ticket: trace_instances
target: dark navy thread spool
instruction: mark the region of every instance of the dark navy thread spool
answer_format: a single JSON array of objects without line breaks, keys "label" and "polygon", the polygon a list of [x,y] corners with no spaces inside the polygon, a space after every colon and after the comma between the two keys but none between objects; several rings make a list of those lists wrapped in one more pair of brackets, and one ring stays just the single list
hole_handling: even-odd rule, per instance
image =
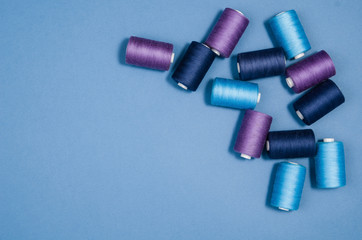
[{"label": "dark navy thread spool", "polygon": [[345,99],[341,91],[333,81],[328,79],[315,87],[309,91],[295,102],[294,102],[293,106],[295,111],[297,115],[305,124],[310,125],[312,124],[330,112],[343,103],[344,103]]},{"label": "dark navy thread spool", "polygon": [[272,121],[272,117],[266,114],[252,110],[246,110],[243,120],[240,127],[234,147],[234,151],[240,153],[243,158],[247,159],[256,158],[260,158]]},{"label": "dark navy thread spool", "polygon": [[176,69],[172,76],[172,77],[177,83],[181,87],[186,90],[196,91],[201,82],[212,64],[216,56],[214,52],[207,46],[203,44],[193,41],[188,48],[185,54]]},{"label": "dark navy thread spool", "polygon": [[271,196],[270,205],[284,211],[298,210],[303,190],[306,172],[306,168],[299,164],[292,162],[282,162],[278,163]]},{"label": "dark navy thread spool", "polygon": [[295,10],[290,10],[279,13],[269,20],[270,27],[277,42],[278,46],[283,47],[286,55],[287,59],[297,59],[303,57],[306,52],[311,49],[311,47],[302,25]]},{"label": "dark navy thread spool", "polygon": [[269,132],[266,143],[266,149],[270,158],[274,159],[291,158],[300,158],[304,157],[307,158],[314,157],[316,153],[316,147],[315,136],[313,130],[309,129],[303,130],[279,131]]},{"label": "dark navy thread spool", "polygon": [[170,67],[170,66],[174,59],[173,46],[172,44],[148,39],[131,36],[127,45],[126,54],[126,58],[125,62],[132,65],[154,69],[163,71],[167,71]]},{"label": "dark navy thread spool", "polygon": [[225,8],[225,9],[210,33],[205,43],[207,45],[219,56],[228,58],[231,54],[236,45],[243,34],[249,23],[249,21],[242,12],[229,8]]},{"label": "dark navy thread spool", "polygon": [[286,81],[288,86],[293,89],[294,92],[299,93],[322,82],[336,74],[336,70],[333,62],[331,58],[328,53],[322,50],[290,66],[286,70]]},{"label": "dark navy thread spool", "polygon": [[277,47],[278,48],[273,48],[256,51],[241,53],[237,54],[237,67],[239,74],[241,80],[248,80],[268,77],[280,75],[284,74],[286,66],[286,60],[283,48]]},{"label": "dark navy thread spool", "polygon": [[259,104],[261,94],[260,94],[258,85],[254,83],[244,82],[236,80],[227,79],[221,78],[216,78],[213,82],[211,96],[211,105],[241,109],[254,109],[258,102]]},{"label": "dark navy thread spool", "polygon": [[341,187],[346,185],[345,160],[343,143],[334,140],[334,138],[326,138],[322,141],[317,143],[318,152],[315,158],[315,166],[316,186],[319,188],[336,188]]}]

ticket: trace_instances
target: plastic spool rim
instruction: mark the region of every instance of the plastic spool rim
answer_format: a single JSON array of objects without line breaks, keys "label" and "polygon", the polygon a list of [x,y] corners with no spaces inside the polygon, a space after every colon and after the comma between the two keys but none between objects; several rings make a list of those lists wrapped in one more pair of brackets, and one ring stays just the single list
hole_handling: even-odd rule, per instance
[{"label": "plastic spool rim", "polygon": [[243,158],[248,159],[250,160],[251,158],[252,157],[246,154],[241,153],[243,154],[239,155]]},{"label": "plastic spool rim", "polygon": [[336,140],[333,138],[325,138],[324,137],[323,142],[333,142]]},{"label": "plastic spool rim", "polygon": [[289,88],[290,88],[294,87],[294,83],[292,79],[293,78],[287,77],[286,80],[286,82]]},{"label": "plastic spool rim", "polygon": [[241,11],[234,9],[233,10],[235,11],[244,16],[244,15]]},{"label": "plastic spool rim", "polygon": [[293,58],[295,60],[300,58],[304,56],[304,53],[301,53],[297,55]]},{"label": "plastic spool rim", "polygon": [[238,61],[237,63],[237,68],[239,75],[240,73],[240,65]]},{"label": "plastic spool rim", "polygon": [[289,161],[287,162],[295,165],[299,165],[300,164],[293,162]]},{"label": "plastic spool rim", "polygon": [[183,84],[179,82],[178,83],[177,85],[186,90],[188,90],[187,86],[186,86]]},{"label": "plastic spool rim", "polygon": [[278,16],[286,12],[287,11],[283,11],[279,13],[274,16]]},{"label": "plastic spool rim", "polygon": [[297,109],[296,113],[298,117],[302,120],[304,120],[304,117],[302,113],[298,110]]},{"label": "plastic spool rim", "polygon": [[174,51],[171,56],[171,58],[170,62],[173,63],[175,55]]},{"label": "plastic spool rim", "polygon": [[261,102],[260,101],[261,95],[261,93],[258,93],[257,103]]},{"label": "plastic spool rim", "polygon": [[279,210],[288,211],[290,210],[285,208],[279,207],[278,208]]},{"label": "plastic spool rim", "polygon": [[209,49],[211,48],[207,45],[203,43],[202,44],[202,45],[208,48]]},{"label": "plastic spool rim", "polygon": [[210,49],[218,56],[220,56],[220,52],[217,50],[213,48]]},{"label": "plastic spool rim", "polygon": [[270,144],[268,140],[266,142],[266,150],[269,151],[270,151]]}]

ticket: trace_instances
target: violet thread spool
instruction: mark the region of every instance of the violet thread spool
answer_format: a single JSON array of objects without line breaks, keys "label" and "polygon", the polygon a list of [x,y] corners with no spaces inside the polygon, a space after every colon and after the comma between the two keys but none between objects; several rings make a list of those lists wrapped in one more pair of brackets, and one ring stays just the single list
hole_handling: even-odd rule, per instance
[{"label": "violet thread spool", "polygon": [[261,156],[272,121],[272,117],[266,114],[252,110],[246,110],[243,120],[240,127],[234,147],[234,151],[235,151],[241,154],[241,157],[248,159],[254,158],[258,158]]},{"label": "violet thread spool", "polygon": [[225,9],[210,33],[205,43],[207,45],[219,56],[227,58],[230,56],[236,45],[243,34],[249,23],[249,20],[240,11],[229,8],[225,8]]},{"label": "violet thread spool", "polygon": [[286,81],[288,86],[293,89],[294,92],[299,93],[324,81],[336,74],[336,70],[332,60],[328,53],[322,50],[292,65],[286,69]]},{"label": "violet thread spool", "polygon": [[173,46],[172,44],[153,40],[132,36],[131,36],[127,45],[126,54],[126,58],[125,63],[133,65],[153,69],[164,71],[169,70],[170,66],[174,59]]}]

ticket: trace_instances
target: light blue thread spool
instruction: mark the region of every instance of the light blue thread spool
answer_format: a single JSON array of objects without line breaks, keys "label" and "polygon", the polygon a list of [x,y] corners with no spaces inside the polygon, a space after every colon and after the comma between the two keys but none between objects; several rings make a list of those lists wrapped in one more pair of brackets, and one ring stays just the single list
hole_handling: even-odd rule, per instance
[{"label": "light blue thread spool", "polygon": [[278,14],[269,20],[270,27],[279,46],[283,48],[285,52],[288,59],[297,59],[303,57],[305,52],[311,49],[311,47],[302,25],[299,19],[295,10],[290,10],[288,11],[282,12]]},{"label": "light blue thread spool", "polygon": [[238,80],[234,80],[221,78],[216,78],[213,82],[212,90],[211,95],[211,104],[213,105],[233,108],[242,109],[254,109],[256,105],[260,100],[260,95],[258,85],[254,83],[247,82],[243,82]]},{"label": "light blue thread spool", "polygon": [[337,188],[346,185],[345,165],[344,150],[343,143],[336,141],[332,138],[326,138],[321,142],[317,142],[317,148],[318,152],[315,158],[315,164],[316,186],[319,188]]},{"label": "light blue thread spool", "polygon": [[278,164],[278,165],[274,182],[273,189],[271,197],[270,205],[279,209],[285,211],[298,210],[300,201],[302,194],[303,188],[306,172],[306,168],[303,166],[296,163],[290,162],[282,162]]}]

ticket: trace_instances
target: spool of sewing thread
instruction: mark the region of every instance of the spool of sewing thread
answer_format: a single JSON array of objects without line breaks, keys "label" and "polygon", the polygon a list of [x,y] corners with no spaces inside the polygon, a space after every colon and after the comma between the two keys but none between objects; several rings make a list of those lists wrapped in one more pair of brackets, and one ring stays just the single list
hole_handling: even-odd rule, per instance
[{"label": "spool of sewing thread", "polygon": [[234,147],[234,151],[240,153],[243,158],[247,159],[251,159],[251,157],[258,158],[260,157],[271,125],[272,117],[266,114],[252,110],[246,110],[241,126],[238,133],[236,141]]},{"label": "spool of sewing thread", "polygon": [[299,93],[322,82],[336,74],[336,70],[332,60],[328,54],[323,50],[316,53],[287,68],[286,71],[286,81],[288,86],[293,89],[294,92]]},{"label": "spool of sewing thread", "polygon": [[211,104],[213,105],[233,108],[242,109],[254,109],[256,105],[260,101],[260,97],[259,88],[257,84],[253,83],[243,82],[236,80],[227,79],[221,78],[216,78],[213,82],[211,96]]},{"label": "spool of sewing thread", "polygon": [[126,54],[126,63],[129,64],[138,66],[148,68],[165,71],[167,71],[174,59],[173,46],[172,44],[163,42],[157,41],[131,36],[127,45]]},{"label": "spool of sewing thread", "polygon": [[172,76],[173,79],[177,82],[179,86],[186,90],[196,91],[196,90],[206,74],[213,62],[216,56],[214,52],[207,46],[203,44],[193,41],[188,48],[187,51],[180,62]]},{"label": "spool of sewing thread", "polygon": [[273,187],[271,198],[270,205],[284,211],[298,210],[303,189],[305,178],[306,172],[306,168],[303,166],[293,162],[282,162],[278,163],[275,177]]},{"label": "spool of sewing thread", "polygon": [[229,8],[226,8],[218,20],[215,26],[214,26],[205,43],[207,45],[219,56],[228,58],[231,54],[236,45],[244,32],[250,21],[240,11]]},{"label": "spool of sewing thread", "polygon": [[241,80],[248,80],[269,77],[284,74],[286,66],[286,60],[283,48],[277,47],[278,48],[273,48],[256,51],[241,53],[237,54],[237,67],[239,74]]},{"label": "spool of sewing thread", "polygon": [[328,79],[315,87],[298,99],[293,105],[297,115],[305,124],[310,125],[312,124],[324,116],[343,103],[344,103],[345,99],[341,91],[333,81]]},{"label": "spool of sewing thread", "polygon": [[314,157],[316,153],[316,149],[315,138],[313,130],[309,129],[303,130],[279,131],[269,132],[266,143],[266,149],[270,158],[275,159],[287,158],[291,158]]},{"label": "spool of sewing thread", "polygon": [[269,20],[269,23],[274,36],[279,47],[283,47],[284,50],[288,59],[297,59],[303,57],[305,52],[311,49],[311,47],[303,28],[303,27],[299,19],[295,10],[291,10],[283,12],[278,14]]},{"label": "spool of sewing thread", "polygon": [[317,145],[318,152],[315,158],[315,164],[316,186],[319,188],[337,188],[346,185],[345,163],[343,143],[336,141],[332,138],[325,138],[322,142],[318,142]]}]

